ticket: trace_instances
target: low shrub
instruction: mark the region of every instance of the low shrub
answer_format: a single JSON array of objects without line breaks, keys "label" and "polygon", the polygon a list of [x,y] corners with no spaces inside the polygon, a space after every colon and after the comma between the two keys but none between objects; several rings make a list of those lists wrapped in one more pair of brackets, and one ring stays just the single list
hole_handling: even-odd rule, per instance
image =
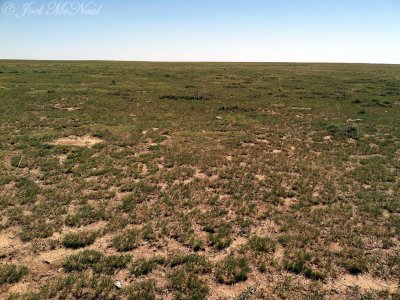
[{"label": "low shrub", "polygon": [[98,273],[113,274],[116,270],[125,268],[132,258],[129,256],[106,256],[99,252],[92,250],[85,250],[79,253],[69,256],[66,260],[64,264],[64,268],[66,272],[83,271],[91,268],[94,272]]},{"label": "low shrub", "polygon": [[249,247],[253,252],[258,253],[271,253],[275,251],[276,246],[276,242],[267,237],[263,237],[255,236],[251,238],[250,237],[248,244]]},{"label": "low shrub", "polygon": [[206,299],[209,292],[209,287],[201,280],[200,280],[198,276],[192,273],[180,270],[172,273],[168,275],[168,287],[173,290],[175,295],[175,299],[188,300],[199,300]]},{"label": "low shrub", "polygon": [[130,300],[155,300],[156,298],[156,285],[154,281],[152,280],[148,280],[140,282],[139,282],[134,285],[134,286],[129,288],[126,293],[127,295],[127,299]]},{"label": "low shrub", "polygon": [[230,225],[224,225],[218,228],[216,233],[211,233],[209,236],[210,244],[220,250],[224,249],[228,247],[229,247],[232,242],[232,236],[231,238],[232,229]]},{"label": "low shrub", "polygon": [[248,273],[250,272],[250,268],[247,261],[245,257],[237,257],[230,255],[218,263],[216,267],[216,273],[215,271],[217,282],[227,284],[232,284],[243,281],[246,281],[248,277]]},{"label": "low shrub", "polygon": [[138,234],[137,230],[133,229],[130,229],[120,234],[113,239],[113,245],[118,251],[123,252],[131,251],[137,247],[138,239]]},{"label": "low shrub", "polygon": [[137,277],[146,275],[152,272],[157,266],[162,265],[166,262],[165,258],[161,257],[155,257],[147,260],[145,259],[139,259],[134,262],[131,269],[131,273]]},{"label": "low shrub", "polygon": [[82,248],[90,245],[93,244],[96,239],[96,235],[98,235],[94,232],[81,232],[79,233],[74,233],[68,234],[64,237],[63,241],[63,245],[67,248],[76,249]]},{"label": "low shrub", "polygon": [[27,275],[29,271],[27,267],[23,266],[17,266],[13,264],[0,264],[0,285],[6,284],[10,284],[19,282],[21,279]]},{"label": "low shrub", "polygon": [[191,254],[189,255],[176,255],[169,259],[168,264],[170,267],[174,268],[178,266],[183,265],[189,270],[192,272],[197,273],[207,273],[211,272],[212,267],[210,262],[205,256],[196,254]]}]

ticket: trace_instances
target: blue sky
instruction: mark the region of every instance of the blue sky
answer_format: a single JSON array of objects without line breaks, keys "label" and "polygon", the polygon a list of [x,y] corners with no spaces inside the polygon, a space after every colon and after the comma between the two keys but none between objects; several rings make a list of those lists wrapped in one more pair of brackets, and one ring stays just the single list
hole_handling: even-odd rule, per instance
[{"label": "blue sky", "polygon": [[[64,5],[71,10],[72,1],[40,1],[0,0],[0,58],[15,59],[79,59],[181,61],[267,61],[400,63],[400,0],[144,0],[140,1],[80,0],[81,4],[100,9],[98,14],[89,16],[77,13],[54,14],[54,4]],[[30,4],[32,10],[24,15],[24,5]],[[15,10],[10,9],[10,2],[13,6]],[[34,13],[43,6],[42,11]]]}]

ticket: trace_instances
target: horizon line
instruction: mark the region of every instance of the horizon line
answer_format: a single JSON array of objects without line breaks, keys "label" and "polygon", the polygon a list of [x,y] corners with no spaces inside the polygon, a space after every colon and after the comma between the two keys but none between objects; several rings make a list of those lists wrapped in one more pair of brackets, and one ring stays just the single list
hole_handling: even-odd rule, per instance
[{"label": "horizon line", "polygon": [[332,61],[245,61],[247,60],[239,61],[230,61],[208,60],[190,60],[186,61],[176,60],[129,60],[107,59],[36,59],[14,58],[0,58],[0,61],[14,61],[49,62],[120,62],[143,63],[244,63],[251,63],[258,64],[265,63],[288,64],[343,64],[366,65],[386,65],[395,66],[400,65],[400,63],[394,63],[372,62],[354,62]]}]

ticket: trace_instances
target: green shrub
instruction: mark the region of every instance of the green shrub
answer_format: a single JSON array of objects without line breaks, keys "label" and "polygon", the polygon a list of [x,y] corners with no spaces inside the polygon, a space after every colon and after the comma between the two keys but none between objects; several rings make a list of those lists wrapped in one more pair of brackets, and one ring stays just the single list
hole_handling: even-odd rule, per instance
[{"label": "green shrub", "polygon": [[310,268],[306,268],[304,271],[304,276],[312,280],[321,281],[325,280],[326,276],[326,275],[321,272],[314,270]]},{"label": "green shrub", "polygon": [[270,253],[275,251],[276,246],[276,242],[267,237],[261,237],[255,236],[251,238],[250,237],[248,244],[249,247],[253,252],[258,253]]},{"label": "green shrub", "polygon": [[250,272],[250,268],[245,257],[237,257],[230,255],[218,263],[216,267],[216,273],[215,271],[217,281],[221,283],[228,284],[233,284],[238,282],[247,280],[248,274]]},{"label": "green shrub", "polygon": [[365,260],[362,258],[349,258],[347,259],[346,259],[343,265],[348,272],[353,275],[357,275],[366,271],[367,271],[367,266]]},{"label": "green shrub", "polygon": [[211,272],[212,267],[210,262],[209,261],[205,256],[196,254],[191,254],[189,255],[176,255],[169,259],[168,264],[173,268],[181,265],[185,265],[186,268],[192,272],[197,273],[207,273]]},{"label": "green shrub", "polygon": [[337,125],[331,124],[326,127],[326,128],[329,133],[334,134],[338,133],[340,130],[340,129]]},{"label": "green shrub", "polygon": [[326,128],[329,133],[335,135],[339,135],[343,137],[352,138],[356,138],[358,135],[358,131],[357,127],[353,126],[349,126],[342,128],[336,125],[332,124],[331,124],[326,127]]},{"label": "green shrub", "polygon": [[209,292],[209,288],[204,282],[200,280],[198,276],[192,273],[181,270],[172,273],[168,275],[168,287],[173,290],[175,295],[175,299],[186,300],[199,300],[206,299]]},{"label": "green shrub", "polygon": [[232,229],[230,225],[223,225],[217,229],[217,232],[215,233],[210,234],[209,238],[210,242],[211,245],[221,250],[226,248],[229,247],[232,242],[231,233],[232,233]]},{"label": "green shrub", "polygon": [[21,233],[20,232],[20,237],[23,242],[27,242],[33,240],[31,239],[40,238],[47,238],[53,235],[54,231],[54,227],[50,224],[48,224],[40,222],[37,222],[33,223],[23,227]]},{"label": "green shrub", "polygon": [[24,294],[24,295],[15,295],[10,296],[10,300],[28,300],[51,299],[74,299],[95,300],[99,299],[106,300],[112,300],[121,299],[120,291],[115,288],[113,280],[108,276],[93,274],[90,272],[85,272],[81,273],[76,273],[61,277],[57,277],[47,282],[40,288],[38,292]]},{"label": "green shrub", "polygon": [[94,232],[82,232],[78,233],[74,233],[68,234],[64,237],[63,241],[63,245],[67,248],[76,249],[82,248],[90,245],[93,244],[96,238],[96,233]]},{"label": "green shrub", "polygon": [[351,103],[355,104],[359,104],[363,103],[363,101],[359,99],[355,99],[354,101],[353,99]]},{"label": "green shrub", "polygon": [[94,267],[94,270],[99,273],[112,274],[117,270],[126,268],[128,264],[129,264],[131,260],[131,256],[117,255],[112,255],[110,256],[106,256],[101,260],[99,264]]},{"label": "green shrub", "polygon": [[29,179],[25,178],[20,178],[16,183],[16,187],[19,189],[18,194],[19,200],[20,198],[20,203],[23,204],[34,203],[36,200],[38,194],[39,194],[40,190],[39,186],[36,183]]},{"label": "green shrub", "polygon": [[104,257],[105,256],[101,253],[93,250],[84,250],[84,251],[74,255],[69,256],[66,260],[64,264],[64,269],[68,272],[76,271],[80,271],[88,269],[98,264]]},{"label": "green shrub", "polygon": [[395,216],[393,214],[390,218],[390,224],[392,228],[393,228],[397,235],[400,235],[400,216]]},{"label": "green shrub", "polygon": [[121,207],[122,211],[126,213],[131,212],[135,209],[136,205],[136,203],[133,197],[131,196],[127,196],[122,199],[122,202]]},{"label": "green shrub", "polygon": [[153,240],[155,238],[155,234],[153,228],[150,224],[146,224],[142,229],[142,233],[143,239],[148,240]]},{"label": "green shrub", "polygon": [[348,126],[345,131],[346,136],[349,138],[356,138],[358,135],[358,128],[354,126]]},{"label": "green shrub", "polygon": [[156,286],[155,282],[152,280],[146,280],[148,281],[144,281],[136,283],[133,287],[129,288],[126,293],[128,298],[128,300],[155,300],[156,298],[156,291],[155,293]]},{"label": "green shrub", "polygon": [[91,269],[97,273],[113,274],[116,270],[125,268],[132,258],[129,256],[105,256],[101,253],[93,250],[85,250],[77,254],[69,256],[66,260],[64,264],[64,268],[66,272],[83,271],[89,269]]},{"label": "green shrub", "polygon": [[19,282],[23,277],[27,275],[29,271],[28,268],[14,265],[15,264],[0,264],[0,285],[2,285],[8,283],[10,284]]},{"label": "green shrub", "polygon": [[297,274],[301,274],[305,269],[306,262],[310,260],[310,255],[307,253],[296,253],[293,258],[290,259],[286,258],[283,263],[283,265],[284,269],[290,272]]},{"label": "green shrub", "polygon": [[192,237],[188,242],[187,246],[191,248],[193,251],[197,252],[203,250],[205,250],[204,244],[202,240],[194,237]]},{"label": "green shrub", "polygon": [[135,275],[137,277],[149,274],[150,273],[159,265],[163,265],[165,262],[165,258],[161,257],[155,257],[147,260],[145,259],[139,259],[134,262],[131,269],[131,273]]},{"label": "green shrub", "polygon": [[366,114],[366,110],[364,109],[362,109],[358,111],[358,114]]},{"label": "green shrub", "polygon": [[295,253],[294,257],[290,258],[291,259],[286,258],[283,263],[283,268],[288,271],[297,274],[302,274],[307,278],[314,280],[323,280],[326,278],[325,274],[315,270],[306,264],[311,260],[311,255],[308,253],[302,252],[300,253]]},{"label": "green shrub", "polygon": [[106,212],[104,208],[101,208],[97,209],[89,205],[85,205],[81,207],[80,207],[77,213],[72,215],[68,215],[65,222],[69,226],[79,226],[88,225],[101,220],[105,220],[106,218]]},{"label": "green shrub", "polygon": [[367,264],[367,260],[365,256],[365,254],[363,250],[354,248],[349,248],[351,249],[344,249],[343,252],[343,259],[342,264],[343,266],[350,274],[357,275],[361,273],[366,272],[368,269]]},{"label": "green shrub", "polygon": [[138,234],[137,230],[133,229],[129,229],[131,230],[127,230],[114,238],[113,241],[113,245],[118,251],[123,252],[130,251],[136,248],[138,245],[137,246],[138,240]]}]

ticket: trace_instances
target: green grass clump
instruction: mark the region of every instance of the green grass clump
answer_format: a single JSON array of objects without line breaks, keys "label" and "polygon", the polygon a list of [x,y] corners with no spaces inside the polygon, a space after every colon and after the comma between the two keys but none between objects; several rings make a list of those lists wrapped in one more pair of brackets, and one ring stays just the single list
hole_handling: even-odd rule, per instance
[{"label": "green grass clump", "polygon": [[175,295],[175,299],[188,300],[198,300],[207,299],[209,292],[209,287],[196,275],[192,273],[180,270],[172,272],[168,276],[168,287],[173,290]]},{"label": "green grass clump", "polygon": [[70,272],[83,271],[91,268],[94,272],[98,273],[113,274],[116,270],[126,268],[131,259],[131,256],[106,256],[98,251],[90,250],[85,250],[79,253],[69,256],[64,263],[64,268],[66,272]]},{"label": "green grass clump", "polygon": [[136,283],[133,287],[128,288],[127,292],[126,292],[128,300],[155,300],[156,298],[156,283],[152,280],[147,280],[140,282]]},{"label": "green grass clump", "polygon": [[267,237],[263,237],[256,236],[249,238],[248,244],[249,248],[254,252],[257,254],[258,253],[271,253],[275,251],[276,246],[276,242]]},{"label": "green grass clump", "polygon": [[229,225],[224,225],[220,227],[219,227],[215,233],[211,233],[209,236],[210,244],[220,250],[227,248],[232,242],[232,235],[231,237],[232,231],[232,227]]},{"label": "green grass clump", "polygon": [[334,134],[338,133],[340,130],[339,126],[338,126],[334,124],[331,124],[326,127],[326,128],[329,133]]},{"label": "green grass clump", "polygon": [[68,272],[85,270],[94,266],[100,262],[104,258],[103,254],[97,251],[91,250],[84,250],[84,251],[74,255],[69,256],[66,260],[64,264],[64,269]]},{"label": "green grass clump", "polygon": [[128,197],[124,197],[122,200],[121,208],[123,212],[127,213],[131,212],[135,209],[136,205],[136,203],[135,199],[131,196],[126,196]]},{"label": "green grass clump", "polygon": [[152,224],[147,224],[144,226],[143,227],[141,231],[141,234],[144,240],[151,241],[155,239],[156,235],[152,226],[150,225]]},{"label": "green grass clump", "polygon": [[120,299],[122,295],[121,291],[117,290],[114,285],[114,281],[108,276],[100,274],[94,274],[90,272],[84,272],[80,273],[76,273],[65,276],[57,277],[53,278],[47,282],[36,292],[29,292],[25,294],[13,294],[9,299],[18,300],[56,299],[76,299],[95,300],[99,299],[106,300],[113,300]]},{"label": "green grass clump", "polygon": [[125,252],[130,251],[136,248],[138,245],[139,234],[137,230],[133,229],[130,229],[116,236],[113,240],[113,245],[117,250],[121,252]]},{"label": "green grass clump", "polygon": [[74,233],[68,234],[63,238],[63,244],[66,248],[77,249],[85,247],[93,244],[96,239],[97,233],[93,232],[82,232],[78,233]]},{"label": "green grass clump", "polygon": [[345,138],[352,138],[356,139],[358,137],[358,133],[359,131],[357,127],[353,126],[340,126],[333,124],[331,124],[327,126],[326,129],[328,132],[329,133],[333,135],[338,136]]},{"label": "green grass clump", "polygon": [[221,261],[217,264],[215,273],[217,281],[220,283],[229,284],[234,284],[242,281],[246,281],[248,277],[248,273],[250,272],[250,268],[247,261],[245,257],[237,257],[230,255]]},{"label": "green grass clump", "polygon": [[286,258],[283,263],[283,268],[288,271],[297,274],[302,274],[307,278],[314,280],[324,280],[326,277],[326,275],[320,272],[315,270],[309,266],[309,263],[311,259],[311,255],[309,253],[299,252],[301,253],[296,253],[290,258]]},{"label": "green grass clump", "polygon": [[189,270],[195,273],[207,273],[211,272],[212,266],[210,262],[205,256],[196,254],[191,254],[189,255],[176,255],[169,259],[167,264],[173,268],[174,268],[178,266],[184,265],[188,271]]},{"label": "green grass clump", "polygon": [[101,220],[105,220],[106,218],[106,212],[104,208],[101,208],[97,209],[92,206],[88,205],[85,205],[80,207],[77,213],[72,215],[68,215],[65,222],[68,226],[75,227],[91,224]]},{"label": "green grass clump", "polygon": [[39,238],[43,238],[41,239],[47,238],[52,236],[54,232],[54,228],[51,224],[47,224],[38,222],[35,222],[23,227],[21,233],[20,232],[20,237],[23,242],[28,242],[34,239]]},{"label": "green grass clump", "polygon": [[39,187],[36,183],[31,180],[27,178],[21,178],[16,182],[16,186],[19,190],[18,194],[20,201],[21,204],[26,204],[35,202],[40,191]]},{"label": "green grass clump", "polygon": [[165,258],[161,257],[155,257],[147,260],[145,259],[137,259],[132,265],[131,269],[131,273],[137,277],[143,276],[148,274],[152,272],[156,267],[160,265],[164,265],[166,261]]},{"label": "green grass clump", "polygon": [[19,282],[22,278],[26,276],[29,272],[28,268],[24,266],[17,266],[13,264],[0,264],[0,285],[7,284],[11,284]]},{"label": "green grass clump", "polygon": [[368,266],[364,251],[360,249],[346,249],[348,250],[344,251],[343,266],[347,271],[348,272],[353,275],[358,275],[367,271],[368,270]]}]

